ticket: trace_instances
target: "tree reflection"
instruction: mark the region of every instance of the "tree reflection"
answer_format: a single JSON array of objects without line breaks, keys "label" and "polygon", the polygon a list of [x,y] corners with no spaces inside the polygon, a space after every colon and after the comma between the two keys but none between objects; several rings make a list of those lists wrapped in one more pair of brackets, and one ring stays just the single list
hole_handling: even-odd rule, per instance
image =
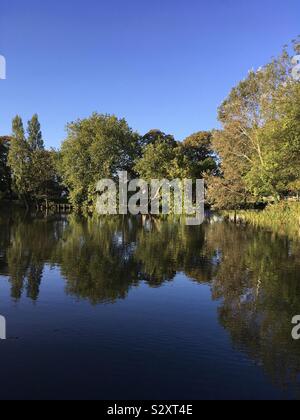
[{"label": "tree reflection", "polygon": [[199,230],[198,235],[191,235],[188,229],[176,223],[167,223],[151,220],[145,223],[140,219],[115,217],[98,220],[79,221],[72,217],[56,252],[56,260],[60,265],[62,274],[66,281],[66,292],[78,297],[89,299],[91,303],[114,302],[118,299],[126,297],[130,288],[136,286],[142,281],[146,282],[150,287],[156,287],[173,280],[178,271],[184,271],[185,265],[192,265],[196,260],[200,261],[200,255],[203,243],[203,232]]},{"label": "tree reflection", "polygon": [[139,229],[137,239],[137,247],[135,255],[136,261],[140,263],[141,271],[140,276],[152,287],[157,287],[168,281],[172,281],[178,272],[183,272],[187,269],[197,266],[202,270],[202,250],[204,242],[204,232],[202,227],[192,229],[179,223],[173,222],[168,222],[152,221],[149,229]]},{"label": "tree reflection", "polygon": [[64,222],[55,218],[33,218],[20,211],[6,212],[1,211],[0,220],[0,274],[8,276],[11,284],[11,295],[13,299],[18,300],[22,297],[24,291],[26,291],[27,297],[35,301],[38,299],[40,285],[43,277],[44,265],[47,263],[51,264],[53,251],[57,245],[57,240],[62,234]]},{"label": "tree reflection", "polygon": [[118,299],[125,298],[130,286],[138,285],[138,271],[134,256],[135,247],[134,238],[134,227],[129,220],[116,218],[95,221],[91,220],[79,221],[72,217],[64,234],[55,251],[55,259],[60,265],[62,274],[66,281],[66,290],[68,294],[87,299],[93,304],[104,302],[114,302]]},{"label": "tree reflection", "polygon": [[208,223],[199,227],[187,227],[177,222],[137,218],[109,218],[84,220],[71,216],[67,219],[52,217],[36,219],[16,212],[0,212],[0,274],[10,278],[12,299],[19,300],[24,294],[34,302],[38,299],[45,266],[58,266],[65,283],[66,293],[80,299],[87,299],[91,304],[110,303],[126,298],[130,289],[144,282],[150,287],[159,287],[174,280],[177,273],[183,273],[193,282],[210,284],[213,299],[219,302],[218,314],[220,323],[229,334],[235,347],[264,368],[274,381],[282,387],[297,383],[300,367],[300,344],[291,339],[291,318],[300,312],[300,284],[299,279],[300,257],[300,243],[267,232],[225,223]]},{"label": "tree reflection", "polygon": [[[208,229],[207,240],[207,249],[217,253],[219,257],[214,272],[212,280],[212,293],[214,299],[220,299],[219,316],[220,323],[230,334],[233,342],[237,349],[245,352],[270,375],[275,383],[287,388],[292,383],[300,385],[298,377],[300,370],[300,349],[299,344],[291,339],[291,318],[300,311],[300,284],[299,280],[300,252],[300,244],[262,231],[253,231],[248,228],[236,229],[235,225],[217,224]],[[300,387],[298,391],[300,397]]]}]

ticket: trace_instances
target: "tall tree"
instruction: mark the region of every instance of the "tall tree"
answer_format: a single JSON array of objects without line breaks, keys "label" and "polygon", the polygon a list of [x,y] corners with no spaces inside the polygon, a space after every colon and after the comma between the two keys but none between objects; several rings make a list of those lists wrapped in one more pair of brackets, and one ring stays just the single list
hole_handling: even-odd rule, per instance
[{"label": "tall tree", "polygon": [[289,193],[293,184],[294,188],[299,178],[299,157],[300,153],[299,128],[299,83],[291,77],[292,71],[292,58],[285,48],[283,53],[270,63],[256,71],[251,71],[246,79],[241,82],[231,92],[229,96],[223,103],[219,111],[219,119],[223,126],[222,130],[214,134],[213,145],[220,158],[222,178],[218,179],[210,178],[211,201],[215,203],[220,202],[220,194],[229,206],[231,200],[234,205],[245,203],[245,199],[253,201],[267,198],[277,199]]},{"label": "tall tree", "polygon": [[13,120],[12,125],[12,129],[13,135],[16,140],[20,142],[25,141],[25,132],[23,123],[22,119],[18,114]]},{"label": "tall tree", "polygon": [[20,116],[16,116],[13,120],[12,127],[12,139],[9,151],[8,158],[8,164],[12,173],[13,187],[15,191],[25,203],[27,207],[29,203],[29,194],[31,190],[30,158],[30,149],[26,140],[25,135],[23,124],[22,120]]},{"label": "tall tree", "polygon": [[44,148],[44,143],[41,130],[41,126],[37,114],[34,114],[32,118],[28,123],[28,130],[27,128],[28,136],[28,142],[30,147],[32,151],[39,150],[43,150]]},{"label": "tall tree", "polygon": [[19,116],[15,117],[12,128],[13,134],[8,156],[8,162],[12,175],[14,190],[28,207],[33,201],[36,205],[45,200],[48,204],[48,200],[59,198],[62,194],[56,169],[56,152],[45,150],[40,125],[36,114],[28,123],[28,139],[26,139],[24,130],[22,120]]},{"label": "tall tree", "polygon": [[10,169],[8,165],[8,156],[11,139],[10,137],[4,136],[5,137],[0,137],[0,198],[7,195],[11,197],[11,173]]}]

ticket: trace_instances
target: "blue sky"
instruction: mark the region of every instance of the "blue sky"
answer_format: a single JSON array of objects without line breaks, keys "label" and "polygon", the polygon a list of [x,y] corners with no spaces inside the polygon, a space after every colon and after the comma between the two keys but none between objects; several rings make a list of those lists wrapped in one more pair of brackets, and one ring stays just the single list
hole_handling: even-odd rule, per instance
[{"label": "blue sky", "polygon": [[300,0],[108,0],[0,0],[0,54],[5,56],[7,61],[7,81],[0,80],[0,134],[9,134],[12,116],[18,113],[27,121],[34,112],[39,114],[47,146],[58,147],[65,136],[65,126],[67,122],[90,115],[94,111],[110,113],[126,118],[130,126],[142,133],[154,127],[175,135],[179,141],[197,130],[217,127],[217,108],[233,86],[246,75],[249,69],[258,67],[269,61],[272,56],[278,54],[283,46],[300,33]]}]

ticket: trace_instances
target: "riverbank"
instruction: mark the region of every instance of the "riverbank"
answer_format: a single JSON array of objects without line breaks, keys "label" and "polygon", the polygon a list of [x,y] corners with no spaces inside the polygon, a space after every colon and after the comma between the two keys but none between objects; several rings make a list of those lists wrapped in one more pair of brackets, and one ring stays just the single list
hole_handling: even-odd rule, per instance
[{"label": "riverbank", "polygon": [[[236,214],[236,221],[239,223],[247,223],[255,227],[260,227],[275,232],[275,233],[287,235],[294,238],[296,237],[300,237],[300,202],[289,202],[285,201],[278,204],[268,206],[265,210],[259,211],[252,210],[238,211]],[[225,217],[233,221],[235,218],[235,212],[232,211],[223,213]]]}]

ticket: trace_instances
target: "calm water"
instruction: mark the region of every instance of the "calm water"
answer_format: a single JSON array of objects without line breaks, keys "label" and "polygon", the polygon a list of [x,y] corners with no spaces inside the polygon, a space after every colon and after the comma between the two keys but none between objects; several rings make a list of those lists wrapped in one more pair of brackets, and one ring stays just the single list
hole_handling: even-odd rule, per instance
[{"label": "calm water", "polygon": [[1,375],[0,398],[135,399],[167,399],[300,398],[300,343],[291,339],[291,318],[300,312],[300,244],[268,233],[211,221],[198,228],[165,222],[143,225],[142,220],[122,219],[107,219],[101,222],[81,221],[72,216],[65,218],[32,219],[21,213],[2,213],[0,217],[0,314],[7,318],[8,340],[0,342],[0,367]]}]

